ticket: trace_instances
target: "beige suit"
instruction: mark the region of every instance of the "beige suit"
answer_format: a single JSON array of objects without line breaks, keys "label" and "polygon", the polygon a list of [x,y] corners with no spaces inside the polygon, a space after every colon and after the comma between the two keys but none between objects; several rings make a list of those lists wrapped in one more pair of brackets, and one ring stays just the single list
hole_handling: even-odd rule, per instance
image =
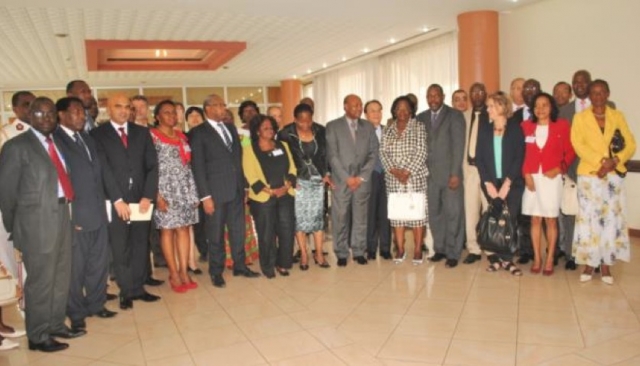
[{"label": "beige suit", "polygon": [[[471,121],[473,110],[469,108],[464,114],[466,125],[465,143],[463,164],[464,186],[465,220],[466,238],[466,246],[469,253],[481,255],[481,250],[477,241],[476,226],[479,221],[481,213],[487,208],[488,204],[486,199],[481,190],[481,180],[476,166],[468,164],[468,153],[471,129]],[[484,122],[482,118],[478,119]],[[482,127],[479,124],[478,128]]]}]

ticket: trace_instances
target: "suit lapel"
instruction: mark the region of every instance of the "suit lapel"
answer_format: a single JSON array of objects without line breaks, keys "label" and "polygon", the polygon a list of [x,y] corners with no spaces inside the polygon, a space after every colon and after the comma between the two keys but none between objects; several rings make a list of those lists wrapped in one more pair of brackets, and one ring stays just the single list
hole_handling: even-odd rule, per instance
[{"label": "suit lapel", "polygon": [[[229,153],[230,153],[225,144],[224,141],[220,135],[216,130],[211,124],[210,122],[206,121],[205,122],[205,127],[209,132],[210,135],[213,135],[213,139],[217,141],[220,146],[224,147],[224,150]],[[232,144],[233,146],[233,142],[232,140]],[[231,132],[230,135],[232,135]],[[233,140],[233,135],[232,138]]]},{"label": "suit lapel", "polygon": [[39,155],[47,164],[49,166],[53,169],[55,169],[55,168],[47,151],[33,132],[29,133],[29,139],[31,144],[32,144],[37,155]]}]

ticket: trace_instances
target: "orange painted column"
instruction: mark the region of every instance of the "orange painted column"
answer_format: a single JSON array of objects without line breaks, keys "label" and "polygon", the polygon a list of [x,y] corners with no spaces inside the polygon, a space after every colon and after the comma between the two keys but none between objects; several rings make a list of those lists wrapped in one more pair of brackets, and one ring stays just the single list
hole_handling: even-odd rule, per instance
[{"label": "orange painted column", "polygon": [[300,80],[294,79],[281,80],[280,94],[282,106],[282,120],[284,125],[291,123],[294,119],[293,112],[296,106],[299,102],[301,98],[302,92],[302,85]]},{"label": "orange painted column", "polygon": [[500,89],[499,56],[499,14],[494,11],[476,11],[459,14],[457,18],[458,24],[458,49],[459,83],[460,88],[468,91],[473,82],[481,82],[485,84],[488,94]]}]

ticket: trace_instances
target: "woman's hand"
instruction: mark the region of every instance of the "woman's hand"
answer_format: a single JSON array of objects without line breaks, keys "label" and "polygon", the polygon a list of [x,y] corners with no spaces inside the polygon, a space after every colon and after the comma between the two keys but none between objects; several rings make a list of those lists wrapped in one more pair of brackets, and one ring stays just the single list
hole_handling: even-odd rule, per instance
[{"label": "woman's hand", "polygon": [[491,199],[494,199],[498,197],[498,192],[494,184],[489,182],[490,183],[486,183],[485,185],[487,192],[487,193]]},{"label": "woman's hand", "polygon": [[169,206],[167,202],[162,196],[158,195],[157,200],[157,209],[161,212],[167,212]]},{"label": "woman's hand", "polygon": [[331,178],[331,176],[327,175],[321,180],[329,187],[332,189],[335,189],[335,185]]},{"label": "woman's hand", "polygon": [[525,183],[527,190],[531,191],[529,192],[534,192],[536,191],[535,186],[532,175],[530,174],[528,174],[524,176]]},{"label": "woman's hand", "polygon": [[503,199],[501,200],[506,201],[506,198],[510,190],[510,181],[506,181],[508,182],[504,182],[499,192],[498,193],[498,198]]},{"label": "woman's hand", "polygon": [[553,179],[561,173],[561,171],[559,167],[557,167],[555,168],[550,170],[544,173],[544,176],[550,179]]}]

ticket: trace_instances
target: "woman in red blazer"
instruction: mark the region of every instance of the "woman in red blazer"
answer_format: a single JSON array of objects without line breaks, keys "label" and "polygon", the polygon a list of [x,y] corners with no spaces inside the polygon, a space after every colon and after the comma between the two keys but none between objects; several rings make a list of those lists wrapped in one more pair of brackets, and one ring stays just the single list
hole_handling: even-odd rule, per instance
[{"label": "woman in red blazer", "polygon": [[546,93],[540,93],[534,98],[532,119],[526,121],[521,124],[525,138],[525,157],[522,169],[526,188],[523,195],[522,214],[532,216],[531,229],[531,235],[534,252],[534,261],[530,271],[535,274],[539,273],[542,269],[541,248],[541,230],[543,217],[546,224],[546,234],[548,246],[547,256],[543,274],[548,275],[553,274],[553,261],[556,243],[558,235],[557,223],[562,195],[562,176],[575,158],[575,153],[570,142],[570,125],[565,119],[558,119],[558,109],[553,97]]}]

